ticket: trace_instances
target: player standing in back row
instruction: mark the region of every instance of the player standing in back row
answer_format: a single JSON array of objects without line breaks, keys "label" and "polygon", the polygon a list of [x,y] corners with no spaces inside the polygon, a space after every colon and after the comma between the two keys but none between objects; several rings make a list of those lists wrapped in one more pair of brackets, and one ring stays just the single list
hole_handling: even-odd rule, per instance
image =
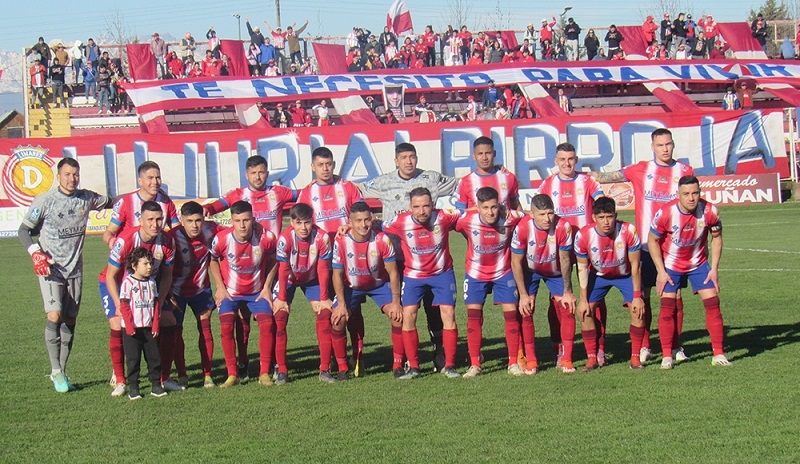
[{"label": "player standing in back row", "polygon": [[461,209],[468,209],[477,205],[477,191],[483,187],[492,187],[498,194],[498,204],[508,210],[519,210],[519,194],[518,181],[515,175],[495,164],[496,152],[492,139],[481,135],[473,143],[473,152],[472,156],[477,166],[475,170],[458,181],[455,192],[457,197],[456,206]]},{"label": "player standing in back row", "polygon": [[[33,260],[34,272],[39,278],[46,316],[45,341],[51,364],[51,378],[57,391],[63,393],[74,389],[67,376],[65,370],[72,347],[75,327],[82,294],[83,248],[89,211],[110,208],[112,200],[92,191],[78,188],[80,181],[80,168],[78,162],[71,158],[64,158],[57,163],[57,176],[58,188],[37,196],[33,201],[18,230],[18,236]],[[35,234],[39,236],[38,242],[34,243],[32,238]]]}]

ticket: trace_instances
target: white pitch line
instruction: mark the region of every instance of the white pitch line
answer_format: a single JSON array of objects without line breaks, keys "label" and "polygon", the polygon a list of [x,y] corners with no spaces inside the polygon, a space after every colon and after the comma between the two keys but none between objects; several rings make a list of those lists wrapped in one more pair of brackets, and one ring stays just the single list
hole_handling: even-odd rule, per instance
[{"label": "white pitch line", "polygon": [[773,250],[762,249],[744,248],[729,247],[725,247],[725,250],[741,251],[745,251],[765,253],[788,254],[800,254],[800,251]]},{"label": "white pitch line", "polygon": [[748,223],[736,223],[732,224],[724,221],[724,227],[751,226],[775,225],[788,225],[786,224],[796,225],[800,224],[800,221],[795,221],[793,222],[764,222],[758,223],[754,222]]},{"label": "white pitch line", "polygon": [[768,269],[751,269],[739,268],[737,269],[723,268],[719,270],[722,271],[745,272],[796,272],[800,271],[800,269],[782,269],[778,268]]}]

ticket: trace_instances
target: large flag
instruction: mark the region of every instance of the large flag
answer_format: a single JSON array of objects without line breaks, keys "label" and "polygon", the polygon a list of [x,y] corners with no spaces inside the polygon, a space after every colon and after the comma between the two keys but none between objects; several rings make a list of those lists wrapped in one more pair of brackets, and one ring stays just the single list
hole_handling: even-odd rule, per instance
[{"label": "large flag", "polygon": [[405,0],[394,0],[387,14],[387,27],[389,27],[390,31],[398,35],[404,33],[413,29],[411,15]]}]

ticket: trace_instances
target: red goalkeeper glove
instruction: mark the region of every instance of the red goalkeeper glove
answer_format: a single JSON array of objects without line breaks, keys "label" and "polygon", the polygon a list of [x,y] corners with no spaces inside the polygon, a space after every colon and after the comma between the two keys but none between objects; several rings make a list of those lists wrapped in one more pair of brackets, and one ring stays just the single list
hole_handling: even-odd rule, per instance
[{"label": "red goalkeeper glove", "polygon": [[39,250],[40,251],[34,251],[31,255],[33,263],[34,271],[37,276],[48,276],[50,273],[50,265],[54,262],[50,256],[43,251]]}]

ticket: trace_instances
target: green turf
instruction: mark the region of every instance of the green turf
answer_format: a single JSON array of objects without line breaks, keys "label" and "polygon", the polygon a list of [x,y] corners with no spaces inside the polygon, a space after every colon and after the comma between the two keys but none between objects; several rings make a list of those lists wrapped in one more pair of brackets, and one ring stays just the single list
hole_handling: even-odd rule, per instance
[{"label": "green turf", "polygon": [[[694,360],[667,372],[658,370],[658,359],[642,372],[627,369],[628,324],[617,294],[610,298],[609,345],[612,365],[594,372],[564,376],[551,366],[543,297],[536,314],[538,352],[544,370],[534,377],[512,378],[506,374],[502,316],[497,308],[488,308],[484,322],[486,374],[471,380],[450,380],[432,373],[428,345],[423,346],[424,377],[410,382],[395,381],[390,374],[389,324],[371,303],[366,308],[368,376],[344,384],[326,385],[317,381],[313,322],[308,305],[297,303],[289,325],[290,384],[266,389],[254,383],[227,390],[202,390],[196,332],[191,322],[184,330],[193,388],[158,400],[148,396],[137,402],[110,397],[107,382],[111,370],[107,347],[108,331],[99,303],[95,280],[108,252],[98,237],[87,240],[84,297],[69,374],[81,390],[57,395],[46,375],[49,370],[43,339],[44,320],[39,293],[28,257],[17,240],[0,240],[2,315],[0,338],[0,462],[236,461],[471,462],[799,462],[800,452],[796,447],[800,336],[796,287],[800,277],[799,204],[777,206],[727,208],[723,210],[725,248],[721,270],[722,306],[726,329],[726,349],[735,365],[731,368],[712,368],[701,304],[696,297],[687,298],[683,345]],[[458,305],[460,370],[466,368],[465,309]],[[225,378],[216,320],[215,378],[219,383]],[[460,274],[464,240],[453,236],[453,254]],[[257,364],[257,327],[253,324],[251,363]],[[580,368],[585,358],[582,344],[576,344],[576,363]]]}]

